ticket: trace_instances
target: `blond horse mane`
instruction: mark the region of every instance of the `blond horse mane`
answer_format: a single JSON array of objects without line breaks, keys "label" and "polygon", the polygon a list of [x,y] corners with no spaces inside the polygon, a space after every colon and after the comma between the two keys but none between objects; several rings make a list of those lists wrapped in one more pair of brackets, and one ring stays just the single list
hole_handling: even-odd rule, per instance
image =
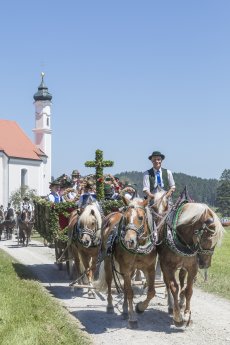
[{"label": "blond horse mane", "polygon": [[199,203],[188,203],[183,206],[182,211],[182,212],[179,217],[178,220],[177,226],[189,225],[193,225],[197,222],[200,221],[204,222],[208,220],[208,218],[212,218],[213,222],[208,226],[209,229],[209,227],[214,225],[215,229],[212,236],[212,246],[215,246],[217,243],[220,244],[225,230],[224,229],[218,217],[214,211],[205,204]]},{"label": "blond horse mane", "polygon": [[79,222],[84,224],[88,222],[93,216],[94,215],[90,212],[93,210],[98,223],[98,228],[101,229],[102,223],[102,218],[100,213],[96,204],[89,204],[91,205],[87,205],[82,213],[79,218]]},{"label": "blond horse mane", "polygon": [[162,214],[166,211],[168,205],[168,201],[166,195],[166,191],[162,189],[161,189],[154,193],[154,205],[155,205],[157,209],[157,213],[161,215]]}]

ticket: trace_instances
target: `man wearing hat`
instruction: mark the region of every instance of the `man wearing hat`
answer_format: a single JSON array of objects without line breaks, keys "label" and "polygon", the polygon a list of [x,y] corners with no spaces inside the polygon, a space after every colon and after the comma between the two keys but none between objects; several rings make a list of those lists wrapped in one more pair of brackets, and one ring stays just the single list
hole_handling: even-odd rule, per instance
[{"label": "man wearing hat", "polygon": [[96,194],[93,188],[94,187],[92,183],[88,181],[87,181],[84,187],[84,193],[81,195],[79,200],[78,203],[77,202],[79,208],[82,209],[86,206],[89,199],[90,197],[90,201],[95,202],[96,202]]},{"label": "man wearing hat", "polygon": [[20,211],[22,212],[23,210],[27,210],[32,211],[32,207],[30,203],[29,204],[30,198],[28,196],[24,196],[23,201],[20,206]]},{"label": "man wearing hat", "polygon": [[71,175],[72,181],[72,187],[73,191],[69,192],[68,197],[70,199],[74,200],[77,196],[79,192],[80,188],[80,178],[81,176],[78,170],[74,169]]},{"label": "man wearing hat", "polygon": [[62,198],[59,193],[60,187],[60,182],[56,180],[55,180],[50,183],[50,187],[49,187],[51,192],[50,193],[48,196],[48,201],[50,201],[54,203],[60,203],[62,200],[63,202]]},{"label": "man wearing hat", "polygon": [[[175,190],[175,184],[173,176],[171,171],[167,169],[161,167],[163,161],[166,157],[159,151],[154,151],[148,158],[152,163],[153,167],[150,169],[144,172],[143,179],[143,191],[148,198],[153,198],[158,186],[166,191],[170,191],[172,194]],[[160,266],[159,258],[158,257],[156,267],[156,279],[162,279],[162,274]],[[173,202],[169,200],[170,204]]]},{"label": "man wearing hat", "polygon": [[165,190],[165,191],[169,191],[173,193],[175,190],[175,184],[173,176],[171,171],[167,169],[161,168],[162,162],[165,158],[165,157],[162,153],[158,151],[155,151],[147,158],[152,162],[153,166],[152,168],[144,172],[143,179],[143,191],[146,195],[148,197],[153,198],[158,186]]}]

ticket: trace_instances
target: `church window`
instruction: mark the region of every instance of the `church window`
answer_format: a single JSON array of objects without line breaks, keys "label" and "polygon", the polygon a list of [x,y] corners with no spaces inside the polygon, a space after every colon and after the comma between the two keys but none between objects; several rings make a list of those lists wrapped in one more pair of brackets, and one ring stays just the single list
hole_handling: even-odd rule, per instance
[{"label": "church window", "polygon": [[24,188],[25,190],[25,188],[28,184],[28,173],[27,169],[21,169],[21,186],[22,190]]}]

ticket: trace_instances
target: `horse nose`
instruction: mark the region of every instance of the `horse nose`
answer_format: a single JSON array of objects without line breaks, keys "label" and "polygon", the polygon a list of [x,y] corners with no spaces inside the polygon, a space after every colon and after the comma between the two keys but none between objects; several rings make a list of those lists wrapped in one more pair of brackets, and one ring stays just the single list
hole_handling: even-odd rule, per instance
[{"label": "horse nose", "polygon": [[128,247],[131,248],[135,248],[136,244],[137,243],[133,240],[135,239],[129,239],[128,242]]},{"label": "horse nose", "polygon": [[83,242],[83,243],[85,247],[89,247],[90,243],[91,242],[87,239],[86,238]]}]

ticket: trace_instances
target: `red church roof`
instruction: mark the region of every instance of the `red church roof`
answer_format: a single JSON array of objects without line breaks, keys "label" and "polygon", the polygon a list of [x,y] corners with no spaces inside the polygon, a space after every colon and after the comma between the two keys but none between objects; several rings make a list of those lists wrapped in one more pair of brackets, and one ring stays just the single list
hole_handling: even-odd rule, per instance
[{"label": "red church roof", "polygon": [[0,151],[2,151],[9,157],[36,160],[41,160],[40,156],[45,154],[38,148],[32,142],[18,125],[15,121],[4,120],[0,120]]}]

